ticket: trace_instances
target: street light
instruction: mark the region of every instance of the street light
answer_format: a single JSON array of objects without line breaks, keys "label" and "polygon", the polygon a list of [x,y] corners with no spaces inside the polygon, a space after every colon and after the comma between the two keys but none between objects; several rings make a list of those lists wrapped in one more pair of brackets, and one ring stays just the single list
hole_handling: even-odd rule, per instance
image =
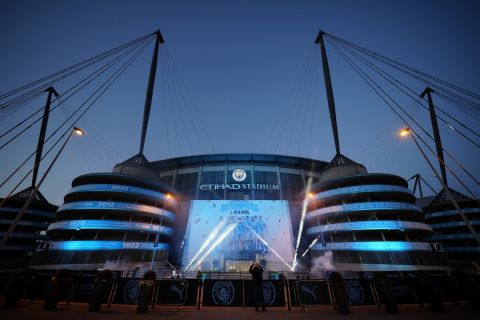
[{"label": "street light", "polygon": [[83,136],[85,134],[83,130],[81,128],[75,127],[74,126],[73,131],[74,133],[80,136]]},{"label": "street light", "polygon": [[471,223],[466,216],[463,210],[461,209],[456,200],[453,196],[449,188],[440,177],[440,176],[418,143],[415,137],[413,129],[407,127],[401,130],[399,134],[402,137],[411,136],[416,146],[431,169],[433,171],[434,175],[439,181],[447,195],[450,199],[470,232],[474,237],[480,246],[480,236],[473,227]]},{"label": "street light", "polygon": [[63,144],[60,149],[57,153],[37,185],[30,194],[28,198],[18,213],[15,219],[12,223],[9,228],[5,233],[3,237],[0,242],[0,248],[4,246],[9,238],[13,232],[16,226],[23,216],[40,187],[53,166],[73,134],[84,136],[84,131],[78,127],[74,127]]}]

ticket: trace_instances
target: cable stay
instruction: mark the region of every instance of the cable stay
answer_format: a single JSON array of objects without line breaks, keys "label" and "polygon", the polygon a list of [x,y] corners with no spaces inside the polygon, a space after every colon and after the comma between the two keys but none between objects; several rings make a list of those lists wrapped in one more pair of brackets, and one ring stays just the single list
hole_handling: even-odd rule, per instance
[{"label": "cable stay", "polygon": [[[399,109],[427,136],[433,141],[435,141],[431,135],[409,114],[387,93],[369,76],[354,62],[333,43],[334,42],[328,41],[334,48],[345,60],[359,75],[375,92],[387,105],[404,123],[407,126],[414,132],[419,139],[428,149],[431,152],[438,158],[438,156],[433,150],[415,130],[411,124],[392,106],[392,103]],[[463,187],[473,195],[473,193],[465,184],[449,167],[445,166],[449,171]],[[467,171],[464,166],[460,164],[460,166],[477,185],[480,185],[480,182]],[[458,165],[460,163],[448,153],[446,152]],[[391,104],[387,99],[388,98],[391,102]],[[445,149],[442,150],[446,151]]]},{"label": "cable stay", "polygon": [[[194,131],[194,135],[203,151],[204,148],[200,136],[204,135],[212,152],[215,153],[215,148],[209,135],[204,122],[202,121],[202,117],[198,110],[198,108],[191,96],[183,79],[183,78],[179,72],[173,57],[168,48],[168,46],[163,46],[163,53],[161,62],[165,63],[165,80],[169,79],[172,86],[175,86],[174,91],[178,97],[178,104],[180,111],[187,115],[187,119],[191,122],[191,127]],[[194,115],[196,121],[193,120]],[[186,129],[188,128],[184,123]],[[197,128],[198,125],[201,128]]]},{"label": "cable stay", "polygon": [[[46,138],[44,143],[48,142],[53,137],[66,125],[70,123],[62,136],[55,142],[54,146],[58,143],[65,134],[70,132],[78,121],[82,119],[83,117],[113,84],[119,77],[136,59],[143,51],[149,43],[147,42],[137,49],[135,53],[130,57],[111,75],[103,82],[99,88],[98,88],[64,121]],[[4,186],[33,156],[36,152],[34,151],[0,184],[0,188]],[[75,119],[73,119],[76,114],[82,111]],[[41,158],[44,159],[48,152]]]},{"label": "cable stay", "polygon": [[[38,86],[23,94],[1,104],[0,105],[0,110],[4,108],[20,97],[25,97],[36,92],[45,90],[49,86],[56,82],[65,78],[85,68],[121,51],[126,48],[127,48],[154,36],[155,33],[151,33],[102,53],[63,69],[20,87],[0,95],[0,101],[36,86]],[[45,82],[49,80],[51,80],[47,86]]]},{"label": "cable stay", "polygon": [[[394,77],[390,75],[352,50],[342,44],[336,43],[372,70],[413,100],[414,101],[423,108],[428,111],[430,109],[424,105],[420,100],[425,101],[425,99],[418,96],[416,92],[400,81]],[[456,128],[449,122],[442,117],[437,115],[438,120],[439,119],[455,132],[475,146],[480,149],[480,144],[479,144],[470,138],[460,130]],[[464,128],[471,133],[480,138],[480,134],[464,124],[446,112],[437,105],[434,105],[435,108],[455,122],[459,125]]]},{"label": "cable stay", "polygon": [[394,67],[400,71],[415,77],[419,80],[432,85],[438,89],[454,96],[461,100],[466,102],[475,107],[480,108],[480,104],[469,100],[464,97],[445,89],[442,85],[474,99],[475,100],[480,100],[480,94],[475,93],[428,74],[417,69],[408,66],[396,60],[387,57],[340,38],[326,32],[325,35],[332,39],[339,41],[347,45],[368,55],[377,60]]},{"label": "cable stay", "polygon": [[[147,46],[149,42],[147,42],[142,44],[142,43],[128,50],[119,56],[105,64],[78,82],[58,97],[52,100],[52,103],[58,102],[57,104],[51,108],[50,112],[52,112],[72,97],[101,76],[118,63],[119,63],[130,54],[143,45],[143,47]],[[29,120],[42,111],[44,107],[42,107],[22,120],[0,135],[0,139],[10,133],[24,124]],[[2,149],[31,128],[43,118],[40,116],[27,125],[19,132],[5,143],[0,146],[0,150]]]},{"label": "cable stay", "polygon": [[[407,112],[389,95],[376,83],[374,82],[372,78],[367,75],[358,65],[349,58],[333,43],[330,40],[329,42],[336,50],[354,69],[363,79],[369,83],[363,76],[365,76],[370,82],[375,84],[376,87],[396,105],[413,123],[429,137],[431,141],[436,142],[436,139],[429,133],[413,118],[411,114]],[[445,152],[449,158],[453,160],[477,185],[480,185],[480,181],[473,176],[465,167],[460,161],[458,161],[450,152],[441,146],[441,150]],[[436,157],[440,159],[442,165],[444,164],[443,160],[425,143],[429,149]],[[384,99],[384,100],[390,108],[392,106]],[[464,185],[463,181],[458,181],[463,185]],[[381,96],[377,90],[374,91]],[[476,145],[478,145],[475,142],[471,141]]]}]

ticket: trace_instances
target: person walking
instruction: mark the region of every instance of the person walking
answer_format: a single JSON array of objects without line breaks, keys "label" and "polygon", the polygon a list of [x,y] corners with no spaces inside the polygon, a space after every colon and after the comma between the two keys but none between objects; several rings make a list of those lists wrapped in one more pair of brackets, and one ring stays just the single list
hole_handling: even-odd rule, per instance
[{"label": "person walking", "polygon": [[253,299],[255,306],[255,311],[259,311],[258,307],[261,306],[262,308],[262,312],[266,311],[264,300],[263,290],[262,283],[262,279],[263,269],[261,265],[255,261],[253,261],[249,269],[249,273],[252,274],[253,286]]}]

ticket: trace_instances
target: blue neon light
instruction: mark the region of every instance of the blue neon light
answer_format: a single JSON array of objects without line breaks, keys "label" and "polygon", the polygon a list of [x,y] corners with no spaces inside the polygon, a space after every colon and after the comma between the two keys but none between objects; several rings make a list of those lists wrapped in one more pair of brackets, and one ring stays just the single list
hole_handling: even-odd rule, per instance
[{"label": "blue neon light", "polygon": [[328,243],[324,246],[319,243],[315,244],[312,248],[312,250],[323,251],[335,250],[358,251],[431,251],[432,249],[429,243],[423,242],[390,241],[367,241],[363,242],[344,242]]},{"label": "blue neon light", "polygon": [[318,209],[308,212],[306,218],[310,219],[319,215],[322,216],[328,216],[339,213],[345,213],[363,211],[415,211],[419,213],[423,213],[423,211],[417,206],[413,204],[401,202],[359,202],[361,203],[344,204],[336,205]]},{"label": "blue neon light", "polygon": [[[54,218],[55,216],[55,212],[50,212],[46,211],[36,210],[27,209],[26,211],[25,209],[25,214],[35,216],[39,216],[43,217]],[[2,207],[0,208],[0,212],[17,213],[20,211],[20,208]]]},{"label": "blue neon light", "polygon": [[[425,219],[429,219],[431,218],[447,216],[454,215],[459,215],[457,210],[450,210],[446,211],[442,211],[438,212],[430,213],[425,214]],[[476,213],[480,213],[480,208],[467,208],[461,210],[466,214]]]},{"label": "blue neon light", "polygon": [[137,195],[142,195],[164,200],[169,202],[171,204],[176,205],[176,200],[173,198],[168,198],[165,194],[155,191],[147,189],[132,186],[111,184],[88,184],[74,187],[69,190],[69,194],[77,193],[94,192],[104,192],[125,193]]},{"label": "blue neon light", "polygon": [[398,186],[390,185],[361,185],[359,186],[353,186],[340,188],[318,193],[311,198],[309,198],[310,200],[314,199],[315,200],[325,200],[325,199],[342,195],[346,195],[364,193],[374,193],[397,192],[404,193],[409,195],[414,196],[412,192],[407,188]]},{"label": "blue neon light", "polygon": [[170,235],[174,232],[171,228],[154,224],[135,222],[124,221],[104,220],[74,220],[70,221],[61,221],[53,223],[49,226],[48,231],[57,230],[118,230],[129,231],[144,232],[162,234],[166,235]]},{"label": "blue neon light", "polygon": [[[464,221],[456,221],[454,222],[449,222],[441,223],[431,224],[431,227],[434,229],[448,228],[455,227],[466,227],[466,225]],[[470,223],[473,225],[480,225],[480,220],[470,220]]]},{"label": "blue neon light", "polygon": [[174,221],[175,216],[172,212],[159,208],[151,206],[131,203],[121,202],[95,201],[81,201],[77,202],[66,203],[59,207],[58,212],[73,210],[75,211],[80,210],[101,210],[139,212],[157,215],[162,215],[170,221]]},{"label": "blue neon light", "polygon": [[425,240],[429,241],[448,240],[468,239],[474,238],[474,235],[472,234],[441,234],[439,235],[434,235]]},{"label": "blue neon light", "polygon": [[385,221],[367,221],[351,222],[322,225],[310,228],[306,230],[307,235],[314,235],[318,234],[322,232],[325,233],[337,231],[355,231],[378,230],[419,230],[432,232],[432,228],[428,225],[424,223],[405,221]]},{"label": "blue neon light", "polygon": [[133,242],[113,241],[91,240],[93,241],[85,240],[73,240],[69,241],[62,241],[52,242],[49,248],[51,250],[79,251],[113,250],[139,250],[162,251],[169,249],[169,244],[165,243],[158,243],[156,247],[153,242]]}]

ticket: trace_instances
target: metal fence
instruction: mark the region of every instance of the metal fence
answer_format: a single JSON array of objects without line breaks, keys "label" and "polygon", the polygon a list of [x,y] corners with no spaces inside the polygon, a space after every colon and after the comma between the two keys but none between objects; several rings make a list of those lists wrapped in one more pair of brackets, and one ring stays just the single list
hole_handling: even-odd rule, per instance
[{"label": "metal fence", "polygon": [[[252,280],[247,280],[245,273],[239,277],[229,273],[198,273],[196,279],[160,279],[155,281],[151,306],[188,306],[200,308],[204,306],[215,307],[254,307],[253,292],[254,288]],[[263,294],[266,306],[289,308],[294,307],[335,306],[335,302],[330,281],[325,279],[287,279],[281,274],[273,273],[267,275],[263,283]],[[421,304],[427,302],[427,296],[416,278],[412,276],[402,277],[397,274],[388,274],[388,278],[391,283],[394,295],[398,304]],[[95,287],[97,272],[87,272],[77,273],[66,281],[60,301],[69,302],[89,302]],[[140,278],[122,278],[119,273],[114,273],[114,278],[104,298],[103,304],[136,304],[138,299]],[[351,306],[376,305],[380,307],[384,303],[378,293],[374,283],[371,279],[361,278],[357,279],[345,279],[345,286]],[[465,300],[465,295],[449,276],[443,274],[431,277],[433,285],[441,294],[444,302],[454,302]],[[45,288],[55,272],[48,270],[38,270],[35,278],[25,286],[23,298],[31,300],[42,300],[45,294]],[[0,291],[14,278],[12,274],[0,273]],[[472,281],[480,281],[475,277],[471,277]]]}]

